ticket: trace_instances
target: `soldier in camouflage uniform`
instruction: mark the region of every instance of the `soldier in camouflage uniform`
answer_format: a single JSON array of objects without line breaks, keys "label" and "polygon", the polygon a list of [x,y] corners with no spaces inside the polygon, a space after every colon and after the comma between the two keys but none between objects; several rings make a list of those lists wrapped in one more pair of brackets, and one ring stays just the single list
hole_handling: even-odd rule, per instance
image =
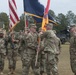
[{"label": "soldier in camouflage uniform", "polygon": [[19,43],[19,47],[18,51],[20,55],[22,63],[22,67],[23,65],[23,58],[24,50],[26,50],[26,37],[28,33],[28,29],[26,29],[25,32],[20,32],[19,41],[20,39]]},{"label": "soldier in camouflage uniform", "polygon": [[20,54],[21,58],[22,61],[22,57],[25,44],[24,39],[24,35],[22,31],[20,31],[19,36],[19,41],[20,39],[19,44],[18,53]]},{"label": "soldier in camouflage uniform", "polygon": [[76,75],[76,25],[75,25],[71,27],[70,30],[71,35],[70,42],[70,56],[71,68],[74,74],[75,75]]},{"label": "soldier in camouflage uniform", "polygon": [[28,28],[24,28],[26,29],[24,31],[20,31],[19,34],[19,41],[20,39],[19,44],[19,54],[22,55],[21,53],[23,53],[24,49],[23,45],[24,47],[25,45],[25,41],[26,37],[29,32],[28,33]]},{"label": "soldier in camouflage uniform", "polygon": [[7,49],[8,43],[8,31],[4,38],[5,44],[4,43],[6,51],[6,57],[8,54],[8,47]]},{"label": "soldier in camouflage uniform", "polygon": [[58,65],[59,60],[58,56],[60,55],[61,51],[61,42],[59,38],[57,37],[55,41],[56,49],[57,50],[56,53],[56,61]]},{"label": "soldier in camouflage uniform", "polygon": [[30,67],[31,66],[33,70],[34,74],[35,75],[39,75],[40,74],[39,71],[40,73],[38,65],[36,67],[35,65],[35,61],[36,57],[35,59],[36,53],[36,51],[38,43],[37,38],[36,25],[35,24],[31,24],[30,27],[30,32],[28,33],[26,38],[27,42],[26,47],[24,51],[23,58],[23,69],[22,67],[23,71],[22,69],[22,75],[28,75]]},{"label": "soldier in camouflage uniform", "polygon": [[[54,42],[56,47],[56,52],[55,56],[57,69],[58,69],[59,56],[61,52],[61,41],[60,40],[57,36],[54,38]],[[57,33],[55,32],[57,31],[53,30],[55,34]],[[57,70],[57,72],[58,72],[58,71]]]},{"label": "soldier in camouflage uniform", "polygon": [[17,44],[19,40],[16,40],[15,37],[15,33],[13,33],[11,32],[9,36],[8,43],[8,55],[7,55],[9,63],[9,68],[10,72],[7,74],[14,74],[14,73],[16,66],[17,54],[18,44]]},{"label": "soldier in camouflage uniform", "polygon": [[[59,37],[58,39],[57,35],[55,39],[56,51],[56,57],[57,65],[59,60],[58,56],[60,55],[61,51],[61,42]],[[53,30],[55,34],[57,33],[55,32],[57,31]]]},{"label": "soldier in camouflage uniform", "polygon": [[0,33],[0,75],[3,75],[4,64],[4,60],[5,58],[6,52],[4,44],[5,43],[4,40],[4,34],[2,33]]},{"label": "soldier in camouflage uniform", "polygon": [[58,75],[58,71],[55,57],[56,53],[56,48],[55,41],[54,41],[56,37],[56,36],[52,29],[53,28],[53,24],[51,23],[50,23],[46,25],[46,29],[48,29],[41,35],[41,39],[44,39],[44,47],[45,59],[45,63],[44,67],[45,65],[47,75],[53,75],[51,74],[55,75]]}]

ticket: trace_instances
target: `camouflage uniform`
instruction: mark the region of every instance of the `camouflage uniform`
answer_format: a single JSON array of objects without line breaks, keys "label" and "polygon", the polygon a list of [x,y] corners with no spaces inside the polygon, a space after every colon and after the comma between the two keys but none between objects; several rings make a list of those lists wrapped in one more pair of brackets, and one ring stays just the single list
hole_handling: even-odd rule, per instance
[{"label": "camouflage uniform", "polygon": [[18,53],[20,54],[21,58],[22,61],[22,57],[25,45],[24,36],[23,34],[20,34],[19,38],[20,42],[19,40],[19,46]]},{"label": "camouflage uniform", "polygon": [[3,38],[0,38],[0,71],[3,71],[4,67],[4,61],[6,53],[5,46],[4,48],[4,43],[5,43]]},{"label": "camouflage uniform", "polygon": [[6,55],[8,55],[8,47],[7,49],[8,43],[8,34],[6,34],[4,38],[5,43],[4,43],[6,51]]},{"label": "camouflage uniform", "polygon": [[56,63],[57,73],[58,74],[59,74],[58,71],[58,66],[59,58],[58,57],[61,51],[61,44],[60,39],[56,36],[55,38],[54,36],[54,41],[56,48],[56,52],[55,57],[56,61],[55,65]]},{"label": "camouflage uniform", "polygon": [[36,54],[37,44],[38,44],[37,39],[37,34],[32,32],[29,32],[26,38],[27,42],[26,48],[25,48],[23,56],[23,69],[22,67],[23,71],[22,69],[23,73],[22,71],[23,74],[21,75],[28,75],[30,67],[31,66],[33,70],[35,75],[39,75],[39,69],[38,64],[35,68],[35,61],[36,57],[35,59]]},{"label": "camouflage uniform", "polygon": [[26,51],[26,36],[28,35],[21,34],[19,37],[20,42],[19,43],[19,47],[18,51],[20,55],[22,63],[22,68],[24,65],[24,57],[23,57],[25,53],[24,51]]},{"label": "camouflage uniform", "polygon": [[[10,71],[14,71],[16,67],[17,55],[18,44],[15,42],[16,43],[12,42],[12,37],[13,36],[9,35],[8,44],[7,49],[8,47],[8,57],[7,55],[9,63],[9,67]],[[14,38],[15,40],[15,37]]]},{"label": "camouflage uniform", "polygon": [[76,37],[71,37],[70,42],[70,58],[71,62],[70,60],[71,64],[71,67],[73,72],[76,73]]},{"label": "camouflage uniform", "polygon": [[45,71],[45,65],[44,67],[45,63],[45,58],[44,47],[43,49],[44,45],[44,41],[42,40],[40,44],[40,50],[41,50],[39,54],[41,55],[39,55],[40,57],[39,56],[40,64],[40,74],[42,75]]},{"label": "camouflage uniform", "polygon": [[74,74],[75,75],[76,75],[76,25],[75,25],[71,27],[70,30],[71,35],[70,42],[70,58],[71,68]]},{"label": "camouflage uniform", "polygon": [[57,36],[55,39],[56,51],[56,58],[55,56],[56,60],[56,61],[58,65],[59,58],[58,57],[61,51],[61,42],[59,38]]},{"label": "camouflage uniform", "polygon": [[23,55],[24,51],[26,48],[26,37],[28,33],[27,30],[25,34],[25,32],[21,32],[19,36],[19,41],[20,39],[19,43],[19,47],[18,51],[21,57],[21,61],[23,59]]},{"label": "camouflage uniform", "polygon": [[58,71],[55,57],[56,53],[55,37],[56,37],[56,36],[52,30],[47,30],[42,34],[41,38],[43,39],[44,37],[44,47],[45,59],[45,63],[44,67],[45,65],[47,75],[51,75],[51,73],[54,75],[58,75]]}]

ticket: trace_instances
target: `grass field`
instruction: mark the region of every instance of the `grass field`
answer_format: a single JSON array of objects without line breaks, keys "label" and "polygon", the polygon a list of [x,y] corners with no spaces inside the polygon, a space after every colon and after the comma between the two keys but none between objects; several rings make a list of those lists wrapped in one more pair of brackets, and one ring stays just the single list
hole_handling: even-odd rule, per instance
[{"label": "grass field", "polygon": [[[70,62],[69,49],[69,44],[66,43],[65,45],[62,45],[61,53],[59,57],[59,62],[58,66],[59,70],[59,75],[73,75],[72,70],[71,72]],[[22,71],[22,65],[20,60],[18,60],[17,63],[16,74],[14,75],[21,75]],[[7,59],[5,63],[5,67],[4,71],[5,75],[7,75],[8,71],[9,71],[8,68],[8,63]],[[31,70],[29,75],[33,75],[32,71]],[[45,75],[46,75],[46,74],[45,73]]]},{"label": "grass field", "polygon": [[59,74],[62,75],[73,75],[72,70],[71,72],[70,61],[69,49],[69,45],[67,44],[63,45],[62,44],[62,49],[61,53],[59,57],[59,65],[58,66],[59,70]]}]

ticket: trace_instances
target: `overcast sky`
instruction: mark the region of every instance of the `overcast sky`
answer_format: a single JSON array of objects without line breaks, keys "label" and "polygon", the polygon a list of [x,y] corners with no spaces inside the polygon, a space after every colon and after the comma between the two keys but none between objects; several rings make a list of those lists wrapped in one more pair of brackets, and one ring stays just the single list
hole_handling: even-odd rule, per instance
[{"label": "overcast sky", "polygon": [[[71,10],[72,12],[76,14],[76,0],[51,0],[51,2],[50,9],[54,11],[56,15],[59,13],[61,13],[66,14],[67,12],[67,11]],[[2,12],[6,12],[8,15],[9,13],[8,0],[0,0],[0,14]],[[19,17],[24,11],[23,10],[23,0],[16,0],[17,7],[18,11],[17,9],[18,13]],[[41,2],[45,5],[46,5],[46,0],[38,0]]]}]

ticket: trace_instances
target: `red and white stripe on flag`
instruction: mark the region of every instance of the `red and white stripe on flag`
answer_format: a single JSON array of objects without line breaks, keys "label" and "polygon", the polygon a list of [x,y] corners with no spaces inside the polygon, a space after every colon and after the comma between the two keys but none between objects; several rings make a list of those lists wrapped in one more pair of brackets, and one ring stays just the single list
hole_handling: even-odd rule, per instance
[{"label": "red and white stripe on flag", "polygon": [[16,0],[8,0],[9,4],[9,11],[10,23],[9,24],[10,30],[14,28],[19,21],[19,18],[17,12],[17,7],[15,1]]}]

